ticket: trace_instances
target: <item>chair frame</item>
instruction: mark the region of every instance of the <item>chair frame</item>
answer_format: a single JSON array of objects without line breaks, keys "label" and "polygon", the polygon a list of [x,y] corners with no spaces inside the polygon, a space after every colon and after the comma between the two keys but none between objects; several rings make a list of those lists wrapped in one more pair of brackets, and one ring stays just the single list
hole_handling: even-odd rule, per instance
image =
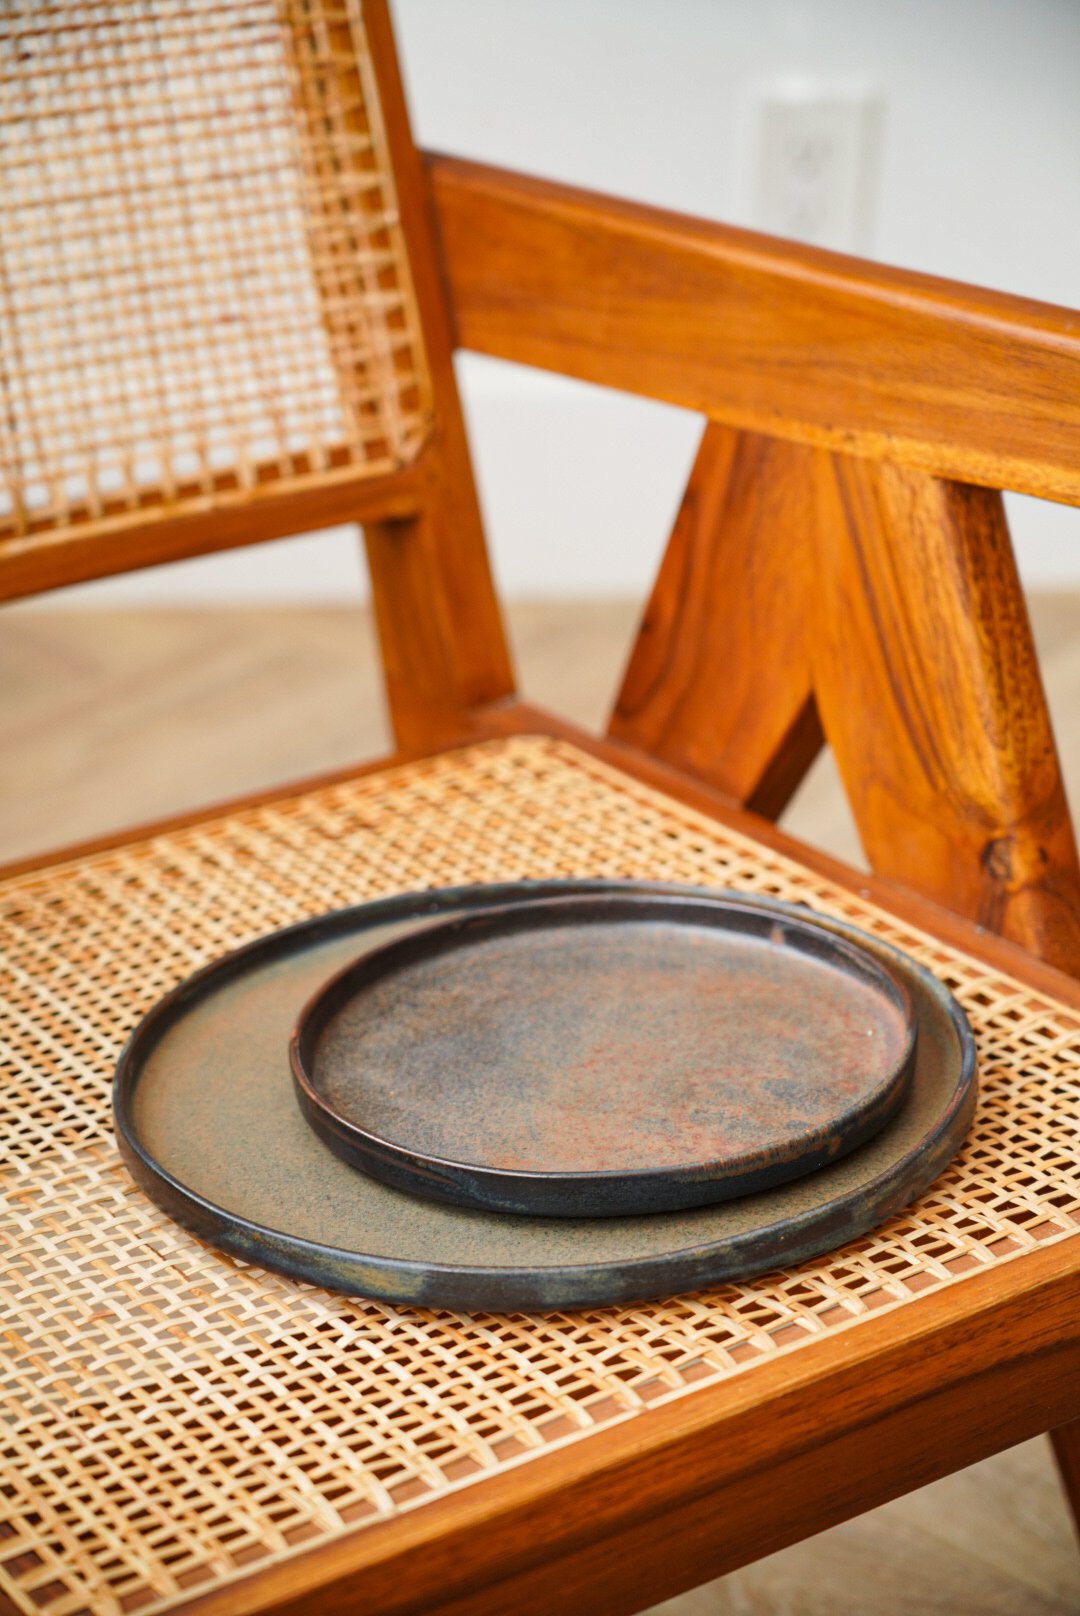
[{"label": "chair frame", "polygon": [[[73,531],[46,548],[8,547],[0,557],[0,595],[14,595],[347,519],[363,523],[398,755],[435,752],[484,735],[557,734],[1080,1009],[1080,866],[998,488],[1080,504],[1080,326],[1072,312],[872,265],[412,148],[385,0],[364,0],[363,13],[380,89],[434,391],[434,432],[412,468],[362,483],[260,492],[194,516],[133,515],[105,553]],[[556,1607],[625,1613],[718,1575],[1039,1432],[1050,1430],[1074,1509],[1080,1497],[1080,1244],[1070,1239],[1009,1262],[718,1386],[704,1388],[497,1476],[191,1599],[205,1616],[258,1612],[541,1613]],[[519,702],[491,577],[451,362],[458,346],[691,407],[710,423],[604,740]],[[833,746],[875,874],[866,877],[792,840],[772,824],[826,739]],[[128,840],[131,833],[64,850],[59,858]]]}]

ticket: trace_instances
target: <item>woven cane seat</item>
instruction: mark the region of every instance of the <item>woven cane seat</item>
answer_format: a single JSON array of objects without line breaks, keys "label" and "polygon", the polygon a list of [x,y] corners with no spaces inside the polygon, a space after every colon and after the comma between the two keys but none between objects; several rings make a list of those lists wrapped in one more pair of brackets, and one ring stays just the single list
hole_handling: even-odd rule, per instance
[{"label": "woven cane seat", "polygon": [[[1080,1023],[1075,1012],[921,933],[791,861],[630,780],[561,741],[518,737],[233,813],[6,882],[3,890],[5,1195],[4,1364],[0,1588],[21,1612],[154,1612],[247,1571],[425,1504],[696,1388],[739,1376],[893,1309],[1075,1233],[1080,1220]],[[908,950],[947,981],[971,1017],[980,1049],[982,1098],[965,1150],[922,1201],[872,1235],[813,1263],[700,1295],[574,1315],[468,1317],[375,1305],[318,1291],[222,1257],[173,1224],[132,1185],[111,1138],[110,1077],[118,1051],[133,1022],[167,987],[220,952],[271,928],[378,895],[432,885],[573,874],[713,883],[802,902],[848,918]]]}]

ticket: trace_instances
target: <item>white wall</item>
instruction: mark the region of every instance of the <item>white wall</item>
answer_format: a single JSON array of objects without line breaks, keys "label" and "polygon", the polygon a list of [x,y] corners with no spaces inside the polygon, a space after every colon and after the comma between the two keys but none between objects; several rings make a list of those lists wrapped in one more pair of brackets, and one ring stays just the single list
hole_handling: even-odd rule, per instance
[{"label": "white wall", "polygon": [[[755,224],[753,103],[756,87],[783,75],[855,83],[883,98],[884,112],[869,252],[884,260],[1075,306],[1080,305],[1080,5],[1071,0],[672,0],[395,0],[396,22],[416,133],[422,143],[738,223]],[[642,592],[654,568],[700,433],[699,422],[671,409],[465,355],[460,373],[500,587],[515,595]],[[64,593],[79,600],[354,598],[366,588],[351,532],[242,551]],[[1010,506],[1022,571],[1031,584],[1080,584],[1080,512],[1015,498]]]}]

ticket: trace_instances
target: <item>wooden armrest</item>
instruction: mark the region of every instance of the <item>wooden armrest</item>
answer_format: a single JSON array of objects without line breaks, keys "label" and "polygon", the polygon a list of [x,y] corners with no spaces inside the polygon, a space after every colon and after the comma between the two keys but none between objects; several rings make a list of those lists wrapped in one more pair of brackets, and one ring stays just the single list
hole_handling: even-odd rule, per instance
[{"label": "wooden armrest", "polygon": [[735,426],[915,467],[938,475],[1080,505],[1080,313],[892,268],[454,158],[426,153],[425,165],[460,346],[684,406]]}]

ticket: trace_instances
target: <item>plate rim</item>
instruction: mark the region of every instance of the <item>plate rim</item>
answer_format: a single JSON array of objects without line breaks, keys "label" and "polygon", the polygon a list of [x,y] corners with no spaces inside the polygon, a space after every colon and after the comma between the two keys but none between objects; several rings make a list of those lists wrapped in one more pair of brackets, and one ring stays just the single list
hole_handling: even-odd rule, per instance
[{"label": "plate rim", "polygon": [[[164,995],[140,1018],[118,1056],[113,1085],[114,1122],[119,1149],[135,1181],[163,1210],[218,1251],[313,1285],[382,1302],[483,1312],[538,1311],[615,1305],[690,1292],[815,1257],[864,1234],[917,1198],[941,1172],[965,1138],[977,1098],[977,1053],[971,1026],[953,994],[928,968],[849,921],[771,897],[697,885],[583,877],[498,883],[475,883],[440,889],[414,889],[323,913],[255,937],[200,967]],[[864,939],[918,977],[952,1026],[958,1045],[958,1071],[947,1102],[938,1117],[936,1146],[923,1157],[924,1171],[896,1197],[899,1162],[883,1172],[861,1193],[874,1190],[873,1212],[848,1229],[822,1225],[819,1213],[803,1212],[785,1222],[792,1237],[781,1258],[755,1263],[752,1247],[761,1241],[762,1229],[627,1260],[580,1263],[513,1265],[431,1262],[359,1252],[296,1236],[231,1211],[180,1182],[143,1147],[134,1124],[133,1103],[144,1058],[212,979],[229,980],[261,957],[289,951],[296,942],[325,942],[340,934],[471,906],[477,893],[514,895],[545,890],[607,890],[615,884],[627,890],[718,891],[783,912],[809,912],[837,931]]]},{"label": "plate rim", "polygon": [[[409,1193],[481,1211],[550,1217],[634,1216],[682,1210],[767,1191],[840,1160],[871,1139],[895,1117],[907,1096],[917,1054],[918,1022],[912,997],[901,975],[865,947],[819,923],[811,911],[795,914],[749,901],[732,902],[726,891],[664,892],[640,889],[532,894],[513,901],[441,915],[432,925],[416,929],[363,951],[318,986],[299,1011],[287,1048],[294,1087],[303,1116],[323,1143],[354,1167]],[[318,1042],[334,1018],[361,994],[402,969],[491,939],[553,929],[651,921],[744,936],[765,944],[779,926],[786,934],[776,946],[867,984],[878,997],[888,1000],[904,1031],[900,1053],[855,1106],[812,1130],[779,1162],[761,1147],[732,1156],[676,1164],[576,1170],[506,1167],[428,1152],[367,1127],[333,1104],[317,1074]]]}]

